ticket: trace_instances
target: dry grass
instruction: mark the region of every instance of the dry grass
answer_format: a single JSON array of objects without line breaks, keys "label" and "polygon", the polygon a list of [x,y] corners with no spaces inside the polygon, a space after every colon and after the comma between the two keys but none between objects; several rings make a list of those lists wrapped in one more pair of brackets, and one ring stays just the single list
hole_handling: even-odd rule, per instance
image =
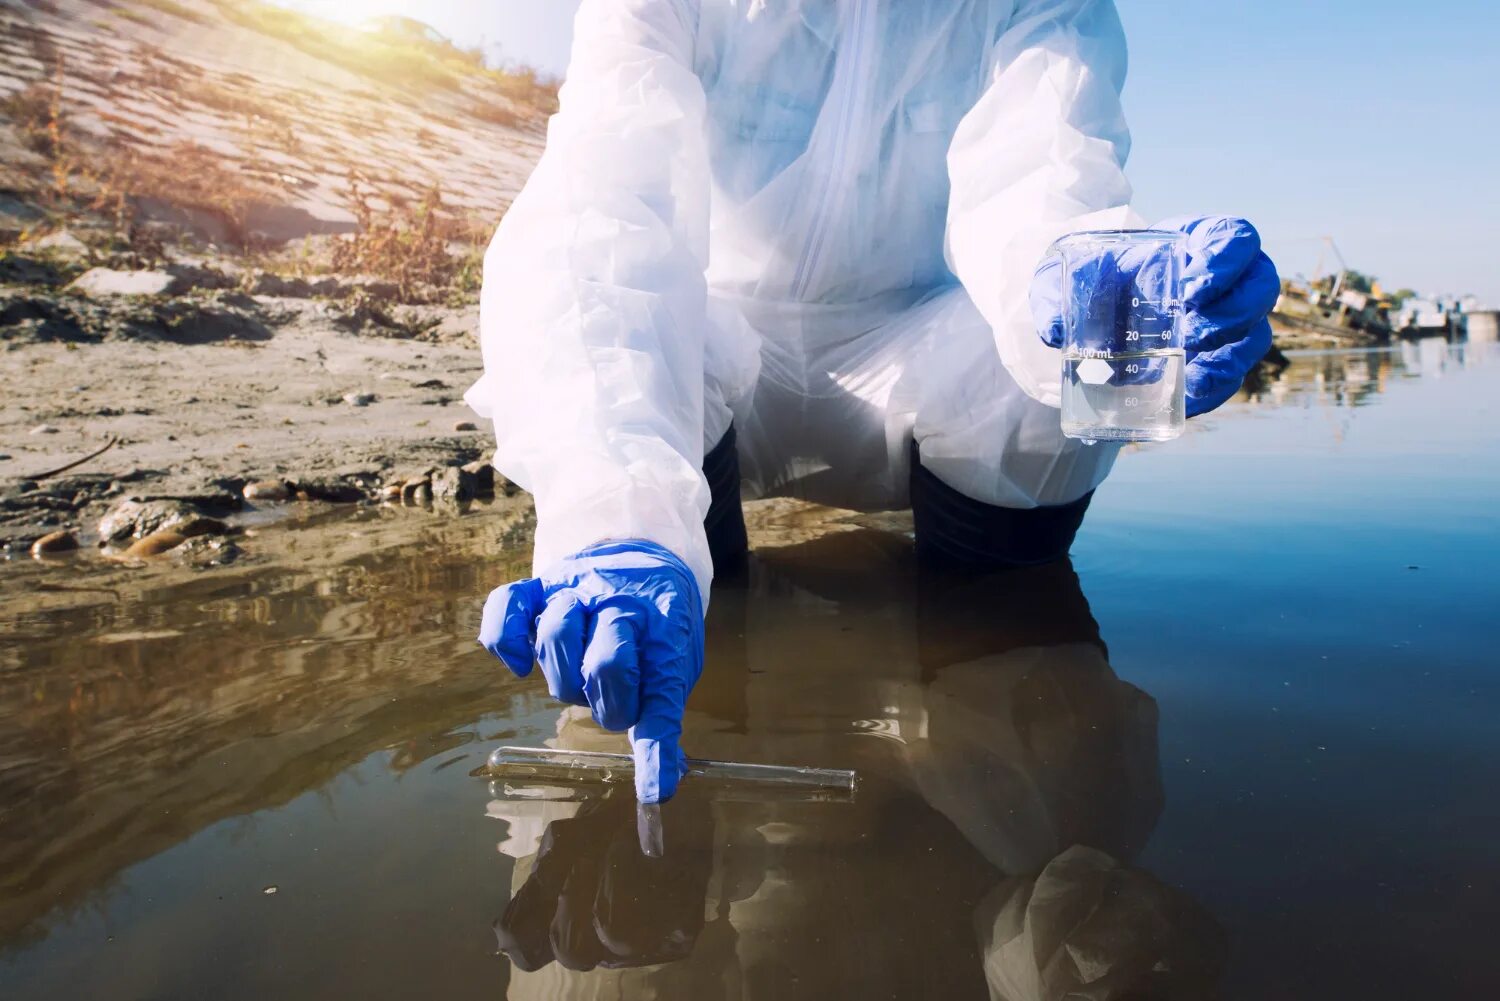
[{"label": "dry grass", "polygon": [[513,100],[547,114],[555,113],[558,109],[558,94],[560,83],[557,79],[544,76],[532,67],[515,66],[493,72],[501,92]]},{"label": "dry grass", "polygon": [[[368,275],[394,284],[401,301],[425,301],[439,290],[448,297],[464,297],[478,290],[482,257],[482,231],[455,218],[445,209],[440,188],[432,186],[417,203],[395,201],[387,212],[376,211],[369,194],[356,183],[350,189],[349,200],[359,222],[359,231],[336,244],[331,264],[335,271]],[[450,251],[451,243],[468,249],[457,256]]]},{"label": "dry grass", "polygon": [[36,83],[0,101],[0,113],[11,119],[18,131],[25,146],[32,151],[49,158],[55,156],[61,149],[61,92],[55,85]]},{"label": "dry grass", "polygon": [[190,100],[213,110],[259,120],[284,128],[291,128],[291,122],[285,114],[265,101],[256,98],[243,91],[234,91],[205,80],[198,82],[189,90],[179,95],[186,100]]},{"label": "dry grass", "polygon": [[[65,76],[63,53],[41,32],[28,39],[53,74],[0,102],[0,114],[12,121],[20,138],[36,155],[26,169],[38,204],[47,211],[46,229],[85,219],[101,253],[148,263],[164,257],[173,224],[147,221],[167,219],[256,259],[273,251],[256,243],[245,221],[257,206],[286,204],[302,173],[266,151],[299,151],[298,134],[321,135],[378,131],[383,123],[357,120],[392,98],[364,91],[357,116],[322,93],[270,88],[247,74],[220,75],[146,45],[137,45],[127,74],[96,79],[70,61],[66,71],[85,75],[93,86],[74,92]],[[480,285],[484,245],[493,219],[477,223],[407,171],[407,164],[375,162],[335,163],[336,174],[354,169],[359,180],[344,200],[359,222],[356,234],[320,243],[316,261],[281,261],[312,273],[362,274],[392,286],[392,298],[411,303],[471,302]],[[457,132],[473,128],[474,119],[509,128],[524,127],[555,99],[555,87],[530,70],[489,70],[478,50],[463,50],[433,37],[356,32],[251,0],[217,0],[199,9],[256,29],[306,52],[417,96],[424,86],[451,90],[452,98],[435,102],[450,113],[416,132],[423,145],[453,147],[437,130],[440,119]],[[167,147],[152,120],[93,106],[87,96],[102,89],[109,93],[148,94],[168,108],[216,120],[217,133],[232,133],[237,154],[186,141]],[[172,0],[92,0],[115,14],[148,8],[179,16]],[[308,147],[324,158],[339,156],[314,142]],[[100,123],[114,138],[100,138]]]},{"label": "dry grass", "polygon": [[527,119],[512,108],[508,102],[476,100],[469,103],[467,113],[476,120],[509,128],[520,128],[526,124]]}]

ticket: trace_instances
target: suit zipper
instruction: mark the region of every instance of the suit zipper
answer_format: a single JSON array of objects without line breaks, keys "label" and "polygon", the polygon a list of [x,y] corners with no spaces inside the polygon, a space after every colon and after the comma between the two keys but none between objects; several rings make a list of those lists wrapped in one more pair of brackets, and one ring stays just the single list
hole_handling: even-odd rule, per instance
[{"label": "suit zipper", "polygon": [[813,221],[800,252],[791,287],[792,298],[801,300],[807,293],[825,248],[835,192],[848,184],[849,170],[857,166],[848,155],[848,146],[853,133],[856,114],[865,102],[858,100],[870,83],[862,79],[868,44],[867,36],[874,17],[875,0],[854,0],[855,7],[848,31],[849,43],[846,51],[841,51],[837,58],[849,60],[838,94],[840,104],[838,124],[833,140],[829,168],[822,182]]}]

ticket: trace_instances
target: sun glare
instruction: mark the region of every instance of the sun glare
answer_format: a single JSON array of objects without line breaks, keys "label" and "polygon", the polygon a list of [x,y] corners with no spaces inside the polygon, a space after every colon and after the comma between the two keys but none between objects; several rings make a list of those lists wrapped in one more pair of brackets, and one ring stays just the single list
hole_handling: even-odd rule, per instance
[{"label": "sun glare", "polygon": [[396,0],[278,0],[282,6],[322,18],[358,27],[373,18],[395,15],[419,17],[422,4]]}]

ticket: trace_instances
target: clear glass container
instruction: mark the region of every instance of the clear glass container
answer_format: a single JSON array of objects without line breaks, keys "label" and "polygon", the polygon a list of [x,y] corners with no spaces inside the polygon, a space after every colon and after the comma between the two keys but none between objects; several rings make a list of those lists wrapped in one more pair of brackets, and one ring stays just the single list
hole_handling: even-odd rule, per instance
[{"label": "clear glass container", "polygon": [[1181,274],[1184,235],[1164,230],[1083,231],[1058,239],[1048,251],[1061,259],[1063,319],[1061,410],[1062,429],[1067,436],[1092,441],[1143,442],[1178,438],[1185,425],[1185,356],[1181,321]]}]

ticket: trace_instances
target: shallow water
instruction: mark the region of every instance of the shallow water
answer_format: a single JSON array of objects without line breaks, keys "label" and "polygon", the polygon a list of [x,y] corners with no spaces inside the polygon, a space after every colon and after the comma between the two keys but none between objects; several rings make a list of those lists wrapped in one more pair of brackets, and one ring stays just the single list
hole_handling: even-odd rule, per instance
[{"label": "shallow water", "polygon": [[666,858],[644,859],[629,798],[531,799],[468,774],[498,742],[615,749],[620,743],[501,671],[472,643],[482,594],[524,566],[525,516],[505,503],[455,521],[384,511],[265,530],[246,548],[262,556],[222,570],[9,567],[0,582],[0,997],[28,998],[745,997],[1017,998],[1124,997],[1332,998],[1492,997],[1500,990],[1500,959],[1490,943],[1500,915],[1500,731],[1494,629],[1500,528],[1500,349],[1426,342],[1386,352],[1301,356],[1280,381],[1192,425],[1183,440],[1127,454],[1097,498],[1071,565],[965,581],[916,573],[900,519],[850,519],[773,503],[751,510],[758,552],[746,577],[715,590],[707,671],[691,702],[687,747],[698,756],[859,769],[862,785],[853,804],[682,795],[662,812]]}]

